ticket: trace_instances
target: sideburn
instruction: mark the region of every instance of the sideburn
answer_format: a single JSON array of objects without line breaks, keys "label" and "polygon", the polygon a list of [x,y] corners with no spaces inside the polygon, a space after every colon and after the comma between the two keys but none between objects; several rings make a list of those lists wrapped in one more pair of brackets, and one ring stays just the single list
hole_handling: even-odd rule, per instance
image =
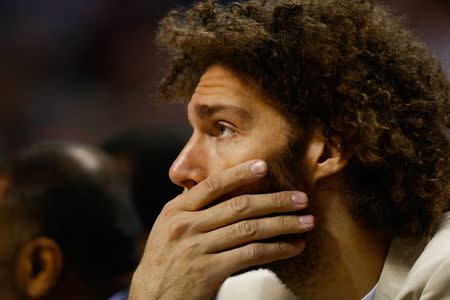
[{"label": "sideburn", "polygon": [[291,190],[299,190],[309,195],[311,191],[311,188],[308,183],[308,169],[306,164],[304,161],[304,156],[306,151],[307,137],[301,131],[301,134],[290,134],[288,137],[288,142],[284,150],[279,153],[273,154],[268,160],[268,164],[269,170],[268,174],[264,177],[260,183],[260,190],[267,193]]}]

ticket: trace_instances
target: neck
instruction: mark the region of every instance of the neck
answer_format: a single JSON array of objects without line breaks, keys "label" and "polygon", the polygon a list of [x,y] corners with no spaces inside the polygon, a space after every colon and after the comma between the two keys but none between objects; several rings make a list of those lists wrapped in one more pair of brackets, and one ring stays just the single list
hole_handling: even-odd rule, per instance
[{"label": "neck", "polygon": [[322,237],[320,241],[320,265],[313,285],[307,286],[302,286],[298,294],[303,295],[305,299],[354,299],[358,300],[365,296],[377,283],[383,267],[390,240],[387,234],[370,229],[360,221],[353,219],[338,193],[327,191],[319,191],[311,201],[311,211],[317,218],[317,230]]}]

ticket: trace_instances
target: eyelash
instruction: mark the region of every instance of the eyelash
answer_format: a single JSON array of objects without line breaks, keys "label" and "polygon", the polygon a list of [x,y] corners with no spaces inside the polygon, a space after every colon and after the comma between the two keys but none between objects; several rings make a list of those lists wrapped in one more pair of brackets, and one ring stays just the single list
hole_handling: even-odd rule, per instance
[{"label": "eyelash", "polygon": [[221,121],[214,124],[215,132],[214,136],[221,139],[228,137],[229,136],[222,136],[225,134],[221,131],[223,130],[227,130],[230,131],[230,136],[234,136],[236,132],[231,124]]}]

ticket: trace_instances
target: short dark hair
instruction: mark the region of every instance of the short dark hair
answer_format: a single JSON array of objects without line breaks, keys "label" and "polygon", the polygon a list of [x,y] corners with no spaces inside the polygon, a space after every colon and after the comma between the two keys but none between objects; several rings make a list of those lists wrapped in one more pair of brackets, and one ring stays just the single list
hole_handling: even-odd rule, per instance
[{"label": "short dark hair", "polygon": [[[103,284],[115,279],[119,276],[131,273],[138,264],[140,257],[139,238],[142,231],[136,213],[130,201],[126,184],[117,173],[110,158],[98,150],[84,146],[64,144],[46,144],[32,147],[20,153],[3,164],[0,173],[7,179],[8,184],[4,194],[5,200],[1,204],[18,211],[20,217],[11,221],[15,226],[22,225],[27,237],[46,236],[56,241],[63,251],[65,265],[77,274],[90,285]],[[89,155],[85,165],[77,155]]]},{"label": "short dark hair", "polygon": [[450,189],[450,147],[446,132],[450,122],[450,87],[448,79],[437,60],[426,49],[387,8],[370,0],[257,0],[219,4],[212,0],[203,0],[187,10],[179,9],[171,11],[160,24],[159,41],[173,53],[173,59],[170,71],[162,83],[161,92],[168,98],[189,99],[201,75],[213,64],[223,64],[262,90],[270,103],[288,117],[291,123],[306,130],[318,122],[323,124],[325,135],[341,139],[344,151],[351,154],[351,160],[345,172],[350,176],[350,185],[355,195],[363,195],[348,204],[354,215],[363,218],[369,224],[389,230],[401,235],[427,234],[433,231],[443,211],[449,209]]}]

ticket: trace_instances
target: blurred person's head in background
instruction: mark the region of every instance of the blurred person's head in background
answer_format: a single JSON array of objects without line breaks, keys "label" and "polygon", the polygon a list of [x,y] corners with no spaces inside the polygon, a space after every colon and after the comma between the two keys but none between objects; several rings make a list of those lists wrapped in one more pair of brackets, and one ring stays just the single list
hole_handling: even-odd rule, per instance
[{"label": "blurred person's head in background", "polygon": [[0,239],[2,243],[0,250],[0,299],[106,299],[118,291],[127,288],[133,271],[139,259],[138,239],[140,235],[141,227],[132,205],[128,197],[128,187],[111,159],[98,150],[80,145],[49,144],[29,148],[4,163],[0,171]]},{"label": "blurred person's head in background", "polygon": [[[101,148],[113,157],[121,171],[130,179],[131,193],[133,201],[136,207],[142,223],[147,231],[151,229],[153,224],[166,202],[181,193],[181,189],[172,183],[169,178],[168,173],[169,168],[183,146],[184,139],[178,135],[168,132],[158,133],[143,131],[130,131],[120,135],[112,137],[103,143]],[[147,239],[147,234],[143,234],[143,238]]]}]

